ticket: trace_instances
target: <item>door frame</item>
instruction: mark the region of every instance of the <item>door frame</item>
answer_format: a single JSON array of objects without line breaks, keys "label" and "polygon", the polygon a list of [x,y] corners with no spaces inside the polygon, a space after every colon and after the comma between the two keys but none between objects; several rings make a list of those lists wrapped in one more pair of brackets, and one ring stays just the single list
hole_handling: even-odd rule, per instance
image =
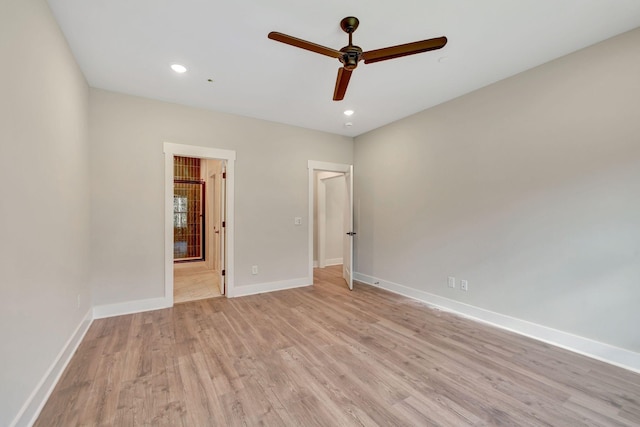
[{"label": "door frame", "polygon": [[[352,172],[353,166],[349,164],[343,164],[309,160],[308,163],[309,205],[308,218],[308,255],[308,273],[309,283],[313,284],[313,248],[314,240],[313,236],[314,232],[314,205],[315,193],[314,188],[315,172],[325,171],[330,172],[347,173]],[[352,208],[352,215],[353,213],[353,206]]]},{"label": "door frame", "polygon": [[226,209],[226,226],[225,253],[226,297],[234,297],[234,176],[236,152],[231,150],[164,142],[163,149],[165,156],[165,204],[164,208],[165,216],[164,258],[165,272],[165,300],[168,306],[173,306],[173,293],[174,289],[173,270],[173,193],[174,168],[174,156],[181,156],[208,159],[226,160],[226,194],[227,198]]}]

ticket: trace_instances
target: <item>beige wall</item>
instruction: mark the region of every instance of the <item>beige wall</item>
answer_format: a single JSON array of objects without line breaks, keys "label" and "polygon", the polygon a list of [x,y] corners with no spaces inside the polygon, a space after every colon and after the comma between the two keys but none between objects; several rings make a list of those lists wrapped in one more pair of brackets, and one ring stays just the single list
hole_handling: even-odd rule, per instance
[{"label": "beige wall", "polygon": [[[356,203],[360,211],[356,244],[356,271],[360,273],[640,353],[640,309],[640,48],[640,28],[356,138],[354,159]],[[469,292],[446,288],[447,275],[469,280]]]},{"label": "beige wall", "polygon": [[[88,107],[88,87],[45,1],[3,0],[0,4],[0,136],[0,183],[2,199],[0,213],[0,343],[0,425],[7,426],[11,423],[88,312],[90,300],[88,269],[89,263],[89,193],[87,113]],[[77,295],[82,303],[77,308]]]},{"label": "beige wall", "polygon": [[[308,160],[352,164],[353,143],[350,138],[273,123],[92,89],[90,95],[90,124],[92,191],[91,200],[92,216],[91,256],[94,303],[98,305],[162,297],[164,293],[164,216],[164,165],[163,142],[168,142],[236,150],[235,175],[235,286],[282,281],[307,277],[308,267]],[[303,226],[294,226],[295,216],[303,217]],[[251,275],[251,265],[259,265],[259,275]]]}]

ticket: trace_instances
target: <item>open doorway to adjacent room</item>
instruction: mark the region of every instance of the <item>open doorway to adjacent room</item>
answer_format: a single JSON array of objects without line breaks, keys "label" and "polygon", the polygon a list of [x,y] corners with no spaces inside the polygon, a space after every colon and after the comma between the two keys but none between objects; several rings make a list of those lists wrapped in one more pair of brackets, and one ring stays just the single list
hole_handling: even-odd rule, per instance
[{"label": "open doorway to adjacent room", "polygon": [[174,156],[173,201],[173,254],[174,258],[173,279],[174,283],[173,292],[174,303],[184,302],[221,296],[224,292],[223,279],[224,249],[225,160],[178,156]]},{"label": "open doorway to adjacent room", "polygon": [[234,297],[234,189],[235,151],[165,142],[163,146],[165,157],[165,234],[164,242],[165,276],[164,297],[168,307],[176,303],[220,296]]},{"label": "open doorway to adjacent room", "polygon": [[309,262],[310,276],[315,276],[313,269],[325,269],[330,268],[332,272],[340,272],[345,281],[348,288],[353,290],[353,280],[352,276],[353,266],[353,220],[352,171],[352,166],[348,165],[309,161],[309,202],[310,234],[309,238],[310,246],[310,258]]},{"label": "open doorway to adjacent room", "polygon": [[328,266],[343,265],[343,253],[344,209],[346,193],[346,187],[343,173],[338,172],[316,171],[315,178],[316,192],[314,214],[314,268],[324,268]]}]

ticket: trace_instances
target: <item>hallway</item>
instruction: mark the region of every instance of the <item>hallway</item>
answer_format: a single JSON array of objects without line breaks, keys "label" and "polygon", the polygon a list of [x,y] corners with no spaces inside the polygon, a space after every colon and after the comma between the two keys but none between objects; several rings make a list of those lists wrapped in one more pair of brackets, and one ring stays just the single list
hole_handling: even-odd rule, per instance
[{"label": "hallway", "polygon": [[184,263],[174,263],[174,304],[185,302],[211,298],[221,296],[219,278],[218,273],[207,268],[204,262],[188,262]]}]

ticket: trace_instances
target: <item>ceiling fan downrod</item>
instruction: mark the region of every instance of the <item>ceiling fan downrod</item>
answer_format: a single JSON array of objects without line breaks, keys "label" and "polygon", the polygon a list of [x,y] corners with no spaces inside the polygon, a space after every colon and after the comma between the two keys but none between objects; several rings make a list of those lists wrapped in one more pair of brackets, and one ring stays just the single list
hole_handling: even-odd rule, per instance
[{"label": "ceiling fan downrod", "polygon": [[343,31],[348,34],[349,41],[348,46],[343,47],[340,51],[344,53],[341,58],[339,58],[347,70],[352,70],[356,68],[361,58],[362,50],[359,46],[354,46],[352,40],[352,36],[358,27],[360,21],[355,17],[351,16],[342,19],[340,25]]}]

